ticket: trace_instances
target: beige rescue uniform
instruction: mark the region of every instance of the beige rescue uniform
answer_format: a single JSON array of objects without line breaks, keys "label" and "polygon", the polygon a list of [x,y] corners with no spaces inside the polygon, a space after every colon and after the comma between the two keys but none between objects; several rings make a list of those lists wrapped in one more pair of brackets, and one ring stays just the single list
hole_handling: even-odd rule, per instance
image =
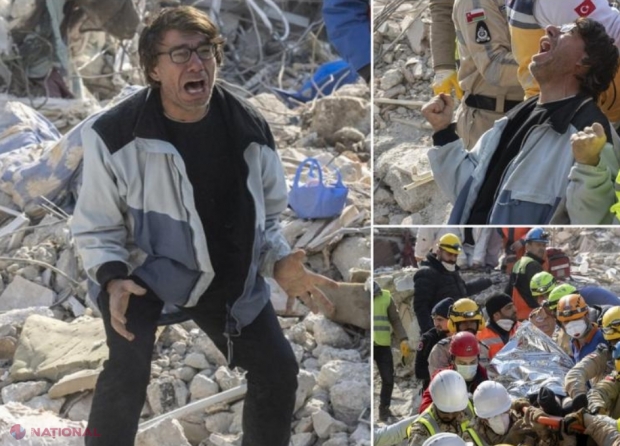
[{"label": "beige rescue uniform", "polygon": [[594,416],[595,419],[588,426],[584,433],[590,436],[592,440],[594,440],[598,446],[620,446],[620,434],[617,429]]},{"label": "beige rescue uniform", "polygon": [[[458,76],[459,83],[465,94],[463,101],[457,111],[457,132],[463,141],[467,150],[471,150],[481,135],[493,126],[494,121],[504,116],[509,109],[507,101],[516,103],[523,100],[524,92],[517,78],[518,65],[511,51],[511,44],[504,0],[456,0],[454,4],[453,19],[456,31],[460,61]],[[474,104],[481,95],[480,103],[478,107]],[[493,104],[495,109],[488,110]]]},{"label": "beige rescue uniform", "polygon": [[589,383],[593,387],[613,371],[614,367],[611,361],[611,356],[607,348],[603,348],[599,345],[595,351],[584,358],[578,363],[566,374],[564,384],[565,389],[569,397],[573,398],[580,394],[586,394],[588,390],[587,384]]},{"label": "beige rescue uniform", "polygon": [[597,383],[595,387],[588,393],[588,408],[590,412],[594,413],[598,412],[601,407],[609,416],[616,419],[620,418],[620,383],[617,372],[613,372],[603,380]]},{"label": "beige rescue uniform", "polygon": [[430,42],[433,64],[433,68],[435,71],[443,69],[452,70],[456,70],[455,56],[456,44],[455,26],[452,20],[452,12],[454,4],[454,0],[430,0],[429,4],[431,16],[431,22],[430,31],[431,37]]},{"label": "beige rescue uniform", "polygon": [[[432,404],[429,408],[438,425],[438,429],[436,433],[444,432],[449,433],[454,433],[461,436],[461,423],[468,419],[463,411],[457,416],[455,420],[449,423],[442,422],[438,417],[435,411],[435,406]],[[425,440],[429,438],[431,435],[425,425],[420,422],[418,417],[412,424],[411,423],[408,446],[419,446],[423,444]]]},{"label": "beige rescue uniform", "polygon": [[[434,346],[428,358],[429,364],[429,373],[431,377],[438,370],[446,368],[450,365],[450,357],[449,346],[451,338],[449,337],[441,340]],[[487,368],[489,361],[488,347],[481,342],[479,342],[480,351],[479,360],[479,364],[485,368]]]}]

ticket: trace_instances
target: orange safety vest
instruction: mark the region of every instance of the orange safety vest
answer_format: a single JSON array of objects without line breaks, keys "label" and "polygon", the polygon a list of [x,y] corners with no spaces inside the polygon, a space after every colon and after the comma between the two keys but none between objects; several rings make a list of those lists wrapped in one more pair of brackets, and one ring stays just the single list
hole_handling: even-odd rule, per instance
[{"label": "orange safety vest", "polygon": [[[487,325],[484,330],[477,332],[477,339],[481,342],[488,347],[488,353],[489,361],[502,349],[505,344],[499,335],[494,331]],[[509,333],[509,337],[512,338],[518,328],[519,324],[517,321]]]}]

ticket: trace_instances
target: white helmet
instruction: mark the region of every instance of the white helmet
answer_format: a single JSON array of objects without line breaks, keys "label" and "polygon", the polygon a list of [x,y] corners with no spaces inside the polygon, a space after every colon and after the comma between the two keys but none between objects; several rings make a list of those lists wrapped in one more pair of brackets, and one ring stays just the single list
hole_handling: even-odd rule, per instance
[{"label": "white helmet", "polygon": [[425,441],[422,446],[467,446],[467,443],[463,440],[457,435],[453,433],[439,433],[432,436]]},{"label": "white helmet", "polygon": [[475,413],[479,418],[488,419],[506,412],[510,409],[512,403],[509,394],[503,385],[494,381],[484,381],[478,386],[473,395],[473,400]]},{"label": "white helmet", "polygon": [[429,388],[433,403],[440,411],[448,413],[453,413],[462,411],[466,409],[469,402],[466,384],[464,378],[457,372],[453,370],[443,370],[436,375],[431,382]]}]

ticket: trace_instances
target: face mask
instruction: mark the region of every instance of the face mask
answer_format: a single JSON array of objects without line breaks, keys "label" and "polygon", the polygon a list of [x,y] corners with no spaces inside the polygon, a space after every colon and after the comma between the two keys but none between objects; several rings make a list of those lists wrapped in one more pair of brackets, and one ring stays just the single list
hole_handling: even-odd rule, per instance
[{"label": "face mask", "polygon": [[498,326],[504,330],[509,332],[512,328],[513,327],[515,322],[513,320],[507,319],[501,319],[496,322]]},{"label": "face mask", "polygon": [[489,426],[496,434],[500,435],[504,435],[508,431],[510,424],[510,418],[509,413],[502,413],[502,414],[492,417],[487,420]]},{"label": "face mask", "polygon": [[466,381],[473,379],[476,374],[477,370],[477,364],[474,364],[470,365],[456,365],[456,369],[457,371],[463,378]]},{"label": "face mask", "polygon": [[586,332],[587,326],[586,322],[583,319],[581,320],[572,321],[565,323],[564,327],[567,334],[572,338],[578,339],[582,337]]},{"label": "face mask", "polygon": [[456,267],[456,263],[450,263],[442,261],[441,263],[446,269],[447,270],[453,272],[451,271],[455,271]]}]

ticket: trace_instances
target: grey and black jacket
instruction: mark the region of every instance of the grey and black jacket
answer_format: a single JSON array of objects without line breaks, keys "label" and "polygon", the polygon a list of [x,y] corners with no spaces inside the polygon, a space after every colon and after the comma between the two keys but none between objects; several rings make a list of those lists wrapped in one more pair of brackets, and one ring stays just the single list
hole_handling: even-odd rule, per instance
[{"label": "grey and black jacket", "polygon": [[[83,182],[71,226],[78,250],[89,278],[101,287],[113,279],[134,276],[144,283],[165,303],[164,314],[179,314],[179,307],[194,307],[215,277],[204,229],[195,207],[193,192],[182,157],[171,143],[164,139],[161,113],[153,107],[148,96],[159,92],[146,87],[112,108],[91,118],[82,131],[84,150]],[[290,248],[280,231],[279,215],[287,207],[287,191],[283,168],[267,123],[250,105],[237,98],[221,86],[215,85],[213,95],[218,97],[227,123],[234,129],[235,144],[244,146],[243,157],[248,167],[247,186],[253,200],[255,217],[252,260],[246,276],[242,294],[229,302],[229,334],[237,334],[259,314],[270,297],[269,287],[263,278],[272,276],[275,262],[290,253]]]}]

